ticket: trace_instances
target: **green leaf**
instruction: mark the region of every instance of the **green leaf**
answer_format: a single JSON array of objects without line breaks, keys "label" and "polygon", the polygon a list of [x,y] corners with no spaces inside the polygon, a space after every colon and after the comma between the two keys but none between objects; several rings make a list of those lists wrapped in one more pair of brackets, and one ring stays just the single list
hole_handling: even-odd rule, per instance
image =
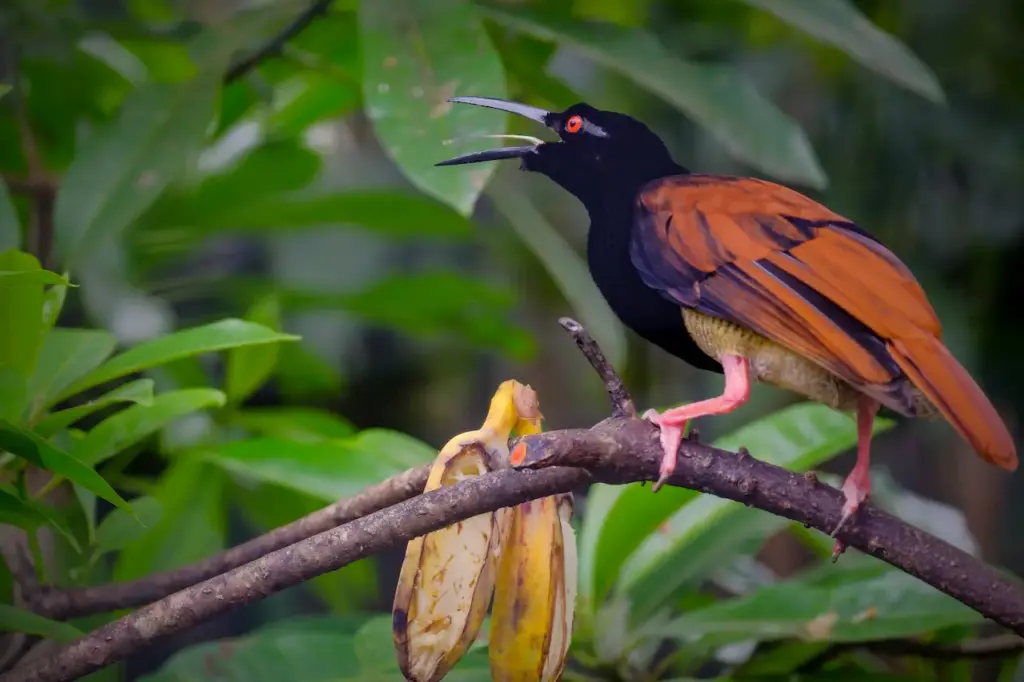
[{"label": "green leaf", "polygon": [[[206,682],[278,682],[284,678],[306,682],[334,682],[341,680],[368,682],[404,682],[395,657],[388,616],[376,616],[295,618],[272,623],[251,634],[217,642],[206,642],[176,653],[157,672],[140,678],[140,682],[189,682],[202,679]],[[486,649],[469,652],[444,678],[445,682],[480,682],[491,679]]]},{"label": "green leaf", "polygon": [[300,343],[282,345],[279,355],[279,361],[275,369],[275,379],[286,403],[301,403],[314,400],[332,399],[342,392],[343,379],[337,368],[328,362],[312,349]]},{"label": "green leaf", "polygon": [[25,407],[28,403],[28,393],[27,380],[24,375],[12,367],[0,366],[0,417],[18,422],[23,415]]},{"label": "green leaf", "polygon": [[25,633],[39,636],[60,641],[71,641],[83,636],[83,632],[66,623],[51,620],[33,613],[5,604],[0,604],[0,630]]},{"label": "green leaf", "polygon": [[11,91],[12,86],[5,84],[0,84],[0,99],[2,99],[5,95]]},{"label": "green leaf", "polygon": [[[787,520],[733,501],[701,494],[667,519],[658,532],[648,536],[624,563],[617,587],[627,592],[633,599],[634,613],[640,614],[657,609],[662,601],[679,588],[696,584],[712,572],[738,555],[754,553],[772,533],[785,527]],[[849,416],[816,403],[801,403],[787,407],[716,440],[715,447],[734,452],[748,445],[754,457],[799,473],[817,466],[854,446],[857,441],[855,421]],[[892,428],[893,422],[879,419],[875,422],[873,434]]]},{"label": "green leaf", "polygon": [[973,610],[916,578],[895,569],[890,569],[879,575],[862,580],[849,579],[822,587],[798,578],[765,588],[743,598],[726,601],[688,613],[662,628],[644,630],[645,634],[692,640],[707,637],[707,643],[717,645],[750,639],[773,640],[794,637],[813,641],[826,639],[832,644],[837,643],[910,637],[955,625],[978,624],[984,619]]},{"label": "green leaf", "polygon": [[19,249],[21,244],[21,227],[17,212],[12,202],[5,182],[0,177],[0,254],[10,249]]},{"label": "green leaf", "polygon": [[900,84],[910,90],[936,103],[943,103],[946,99],[935,73],[897,39],[878,28],[848,0],[816,0],[810,3],[803,0],[745,0],[749,5],[769,12],[814,37],[839,48],[866,67]]},{"label": "green leaf", "polygon": [[336,307],[359,316],[364,320],[430,338],[459,336],[477,347],[499,350],[515,359],[524,360],[532,357],[535,350],[533,339],[526,330],[509,322],[505,312],[515,303],[511,291],[494,287],[481,280],[469,278],[452,272],[439,271],[424,273],[396,275],[382,279],[355,293],[331,295],[311,294],[294,294],[287,299],[289,307]]},{"label": "green leaf", "polygon": [[748,79],[733,67],[721,65],[700,65],[679,59],[649,34],[641,30],[588,21],[574,21],[551,19],[529,11],[480,5],[488,17],[515,30],[573,47],[600,65],[624,75],[638,85],[674,105],[707,130],[737,158],[780,179],[802,183],[817,188],[825,187],[827,180],[810,143],[799,124],[762,96]]},{"label": "green leaf", "polygon": [[79,551],[79,545],[74,535],[60,511],[40,502],[29,499],[24,499],[13,486],[0,484],[0,523],[7,523],[26,530],[36,529],[41,525],[48,525],[61,534],[75,551]]},{"label": "green leaf", "polygon": [[372,429],[350,438],[314,443],[303,443],[274,438],[257,438],[224,444],[207,455],[211,461],[231,472],[267,483],[272,483],[328,501],[353,495],[365,488],[412,467],[431,461],[438,454],[435,449],[403,434],[381,429]]},{"label": "green leaf", "polygon": [[597,287],[584,260],[566,241],[531,202],[528,196],[517,188],[509,178],[503,178],[502,186],[490,189],[489,194],[495,205],[530,250],[541,262],[585,326],[601,346],[611,364],[621,373],[625,370],[627,342],[624,328]]},{"label": "green leaf", "polygon": [[[229,351],[227,361],[226,384],[226,393],[231,402],[237,404],[241,403],[262,385],[272,373],[277,361],[279,344],[265,344],[239,348]],[[262,325],[275,331],[280,331],[280,318],[281,314],[279,298],[273,294],[259,298],[252,306],[246,316],[248,320]]]},{"label": "green leaf", "polygon": [[436,162],[460,153],[469,136],[505,132],[504,116],[478,107],[452,105],[447,100],[454,96],[506,96],[505,74],[500,59],[469,0],[406,0],[399,12],[387,3],[363,2],[359,9],[363,73],[363,95],[366,112],[385,151],[417,187],[449,204],[465,216],[470,214],[480,194],[495,169],[495,164],[439,169],[432,166]]},{"label": "green leaf", "polygon": [[224,405],[227,399],[221,391],[208,388],[189,388],[164,393],[155,397],[149,405],[137,404],[127,408],[108,418],[95,427],[75,445],[74,454],[81,461],[95,466],[118,453],[136,444],[180,418],[195,411]]},{"label": "green leaf", "polygon": [[134,515],[120,509],[115,509],[106,516],[96,529],[95,547],[98,554],[122,550],[148,533],[163,517],[163,507],[158,499],[151,497],[140,497],[129,502]]},{"label": "green leaf", "polygon": [[312,408],[292,407],[269,407],[265,408],[249,408],[235,412],[230,418],[232,423],[255,434],[301,442],[318,442],[331,439],[345,438],[357,432],[355,426],[341,417],[329,412]]},{"label": "green leaf", "polygon": [[45,417],[36,425],[34,430],[40,435],[48,437],[97,411],[115,404],[127,402],[145,406],[152,405],[153,397],[154,381],[148,378],[144,378],[124,383],[100,397],[84,404],[51,413]]},{"label": "green leaf", "polygon": [[214,231],[257,231],[286,230],[342,224],[358,225],[389,237],[398,238],[426,237],[448,239],[463,239],[474,233],[473,223],[446,205],[428,197],[400,191],[367,190],[335,193],[252,197],[216,212],[193,214],[183,217],[182,227],[186,227],[197,236],[205,236]]},{"label": "green leaf", "polygon": [[0,253],[0,319],[3,323],[0,327],[0,367],[8,367],[26,379],[33,372],[42,342],[42,314],[45,278],[55,275],[41,269],[39,262],[34,256],[20,251],[9,250]]},{"label": "green leaf", "polygon": [[29,383],[30,398],[35,412],[53,405],[69,386],[103,363],[114,352],[116,345],[116,336],[104,330],[63,328],[55,328],[49,333],[44,341],[37,368]]},{"label": "green leaf", "polygon": [[5,420],[0,419],[0,448],[37,466],[48,470],[71,481],[79,484],[117,506],[128,507],[126,503],[102,477],[89,466],[52,445],[46,440],[32,432],[21,428]]},{"label": "green leaf", "polygon": [[[594,485],[590,496],[602,502],[584,520],[581,536],[581,567],[586,562],[594,566],[594,602],[599,602],[613,582],[618,580],[617,589],[627,591],[639,612],[652,607],[686,582],[696,580],[750,542],[758,542],[775,527],[775,517],[734,502],[683,490],[665,489],[655,495],[641,485],[617,486]],[[856,444],[856,426],[850,417],[819,404],[803,403],[789,406],[717,440],[714,446],[733,451],[746,444],[754,457],[798,472],[812,468]],[[692,543],[703,541],[706,555],[693,555]],[[888,422],[877,420],[876,433],[890,426]],[[667,568],[674,561],[674,572]]]},{"label": "green leaf", "polygon": [[163,510],[161,518],[146,533],[124,548],[117,556],[113,579],[117,581],[133,580],[158,571],[167,571],[195,562],[223,549],[226,527],[226,510],[223,500],[224,479],[221,472],[198,458],[185,455],[174,459],[151,494],[160,504]]},{"label": "green leaf", "polygon": [[147,232],[177,230],[193,225],[195,220],[206,226],[217,221],[218,216],[229,215],[240,207],[248,206],[254,201],[262,202],[272,197],[304,188],[316,177],[321,165],[320,157],[296,139],[273,139],[253,148],[232,165],[206,177],[194,187],[172,189],[162,195],[140,220]]},{"label": "green leaf", "polygon": [[[43,324],[44,332],[48,333],[56,324],[63,309],[69,283],[55,284],[45,291],[44,295],[43,310]],[[64,275],[66,280],[67,274]]]},{"label": "green leaf", "polygon": [[62,179],[54,210],[55,245],[65,267],[72,271],[91,255],[91,247],[118,235],[147,209],[165,189],[182,175],[204,144],[207,129],[213,119],[221,75],[217,69],[206,69],[190,81],[179,83],[146,83],[131,93],[123,103],[118,120],[87,139]]},{"label": "green leaf", "polygon": [[297,336],[278,333],[254,323],[232,318],[228,318],[217,322],[176,332],[140,344],[114,357],[61,393],[60,399],[125,375],[162,365],[184,358],[205,353],[246,346],[297,340]]}]

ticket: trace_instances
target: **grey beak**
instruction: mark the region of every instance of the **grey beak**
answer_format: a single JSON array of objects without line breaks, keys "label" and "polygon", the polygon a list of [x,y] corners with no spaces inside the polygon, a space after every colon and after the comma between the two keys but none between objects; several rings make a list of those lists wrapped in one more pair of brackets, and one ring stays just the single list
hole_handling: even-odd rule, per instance
[{"label": "grey beak", "polygon": [[[520,103],[485,97],[456,97],[448,100],[453,103],[462,103],[485,107],[516,114],[545,125],[552,113],[543,109]],[[437,166],[449,166],[512,158],[520,158],[536,150],[536,146],[532,145],[523,146],[507,147],[466,154],[435,164]]]}]

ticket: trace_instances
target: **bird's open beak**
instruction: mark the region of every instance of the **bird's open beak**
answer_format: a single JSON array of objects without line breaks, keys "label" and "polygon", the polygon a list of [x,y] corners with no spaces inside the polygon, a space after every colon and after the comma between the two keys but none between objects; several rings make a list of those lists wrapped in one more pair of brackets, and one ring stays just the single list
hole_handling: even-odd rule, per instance
[{"label": "bird's open beak", "polygon": [[[491,135],[490,137],[499,137],[528,140],[532,144],[520,146],[505,147],[466,154],[435,164],[437,166],[447,166],[513,158],[519,158],[536,151],[537,146],[545,141],[530,136],[514,135]],[[453,103],[463,103],[495,109],[516,114],[547,125],[551,113],[543,109],[520,103],[506,101],[494,98],[480,97],[456,97],[448,100]]]}]

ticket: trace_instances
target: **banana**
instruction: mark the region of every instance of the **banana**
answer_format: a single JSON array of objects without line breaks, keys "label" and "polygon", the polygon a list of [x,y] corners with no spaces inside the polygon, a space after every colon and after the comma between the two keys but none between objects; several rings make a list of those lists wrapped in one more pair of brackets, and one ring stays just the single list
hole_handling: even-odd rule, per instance
[{"label": "banana", "polygon": [[[492,608],[489,645],[492,679],[498,682],[553,682],[561,676],[571,639],[577,584],[577,551],[574,531],[570,523],[573,511],[572,494],[562,494],[524,503],[512,508],[496,578],[496,591]],[[539,410],[534,419],[520,418],[515,427],[518,436],[541,432]]]},{"label": "banana", "polygon": [[[401,670],[405,677],[413,682],[436,682],[444,677],[466,652],[477,636],[491,599],[502,542],[507,535],[511,509],[503,509],[491,513],[479,515],[413,540],[407,546],[393,605],[393,637]],[[481,429],[460,434],[451,439],[441,450],[432,466],[424,492],[508,466],[508,439],[519,418],[519,407],[530,418],[538,419],[535,394],[530,388],[510,379],[502,383],[492,398],[488,415]]]}]

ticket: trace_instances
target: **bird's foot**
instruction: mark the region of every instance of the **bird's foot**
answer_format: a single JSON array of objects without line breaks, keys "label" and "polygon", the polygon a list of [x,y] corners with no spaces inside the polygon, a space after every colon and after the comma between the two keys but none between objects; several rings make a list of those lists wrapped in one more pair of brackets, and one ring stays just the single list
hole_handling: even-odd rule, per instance
[{"label": "bird's foot", "polygon": [[680,424],[671,418],[666,419],[654,409],[649,409],[641,417],[659,427],[660,439],[663,451],[663,455],[659,471],[659,477],[652,487],[652,492],[657,492],[674,471],[677,462],[678,452],[687,420],[685,420]]},{"label": "bird's foot", "polygon": [[[866,468],[855,467],[843,484],[842,491],[845,499],[840,520],[830,536],[835,537],[854,516],[862,503],[870,496],[870,479]],[[835,561],[845,548],[844,544],[837,539],[832,552],[832,560]]]}]

